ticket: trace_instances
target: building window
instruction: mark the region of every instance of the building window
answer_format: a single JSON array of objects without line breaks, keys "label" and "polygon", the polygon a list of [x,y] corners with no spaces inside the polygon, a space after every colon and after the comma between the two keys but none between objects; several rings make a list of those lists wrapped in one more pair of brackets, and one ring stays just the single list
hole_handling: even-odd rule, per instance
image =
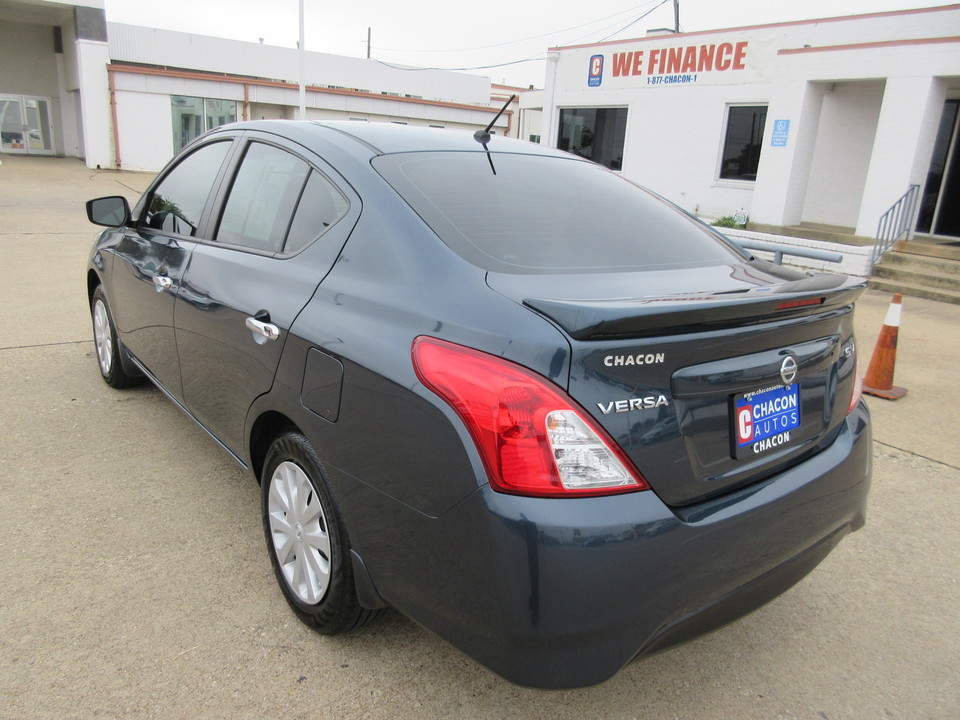
[{"label": "building window", "polygon": [[237,101],[180,96],[171,96],[174,152],[178,152],[193,140],[208,130],[229,123],[237,121]]},{"label": "building window", "polygon": [[627,108],[578,108],[578,109],[560,109],[560,124],[558,138],[558,148],[569,152],[615,170],[622,170]]},{"label": "building window", "polygon": [[530,134],[529,136],[529,140],[530,142],[539,144],[541,140],[541,136],[538,134]]},{"label": "building window", "polygon": [[723,179],[742,181],[755,181],[760,157],[767,107],[762,105],[756,106],[729,106],[719,177]]}]

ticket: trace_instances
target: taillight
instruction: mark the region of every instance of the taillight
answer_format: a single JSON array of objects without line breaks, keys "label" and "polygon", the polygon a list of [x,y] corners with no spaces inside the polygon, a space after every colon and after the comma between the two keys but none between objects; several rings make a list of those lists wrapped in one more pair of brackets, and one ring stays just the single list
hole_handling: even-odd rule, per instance
[{"label": "taillight", "polygon": [[860,373],[860,357],[855,343],[851,338],[850,345],[855,358],[854,385],[850,401],[847,412],[848,415],[857,407],[861,399],[863,386],[863,379]]},{"label": "taillight", "polygon": [[466,425],[483,460],[491,485],[502,492],[536,496],[576,496],[610,494],[650,489],[648,485],[629,460],[596,422],[559,388],[541,376],[509,361],[475,350],[422,335],[414,341],[412,351],[415,370],[422,383],[451,406]]},{"label": "taillight", "polygon": [[816,305],[820,305],[824,303],[825,298],[819,297],[821,298],[811,298],[789,301],[785,301],[778,304],[775,309],[778,310],[792,309],[796,308]]}]

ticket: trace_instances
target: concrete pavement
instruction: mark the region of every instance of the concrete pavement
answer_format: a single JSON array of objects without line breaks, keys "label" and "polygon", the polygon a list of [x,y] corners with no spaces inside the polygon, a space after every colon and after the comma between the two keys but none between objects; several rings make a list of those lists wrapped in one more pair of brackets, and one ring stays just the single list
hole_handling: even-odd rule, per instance
[{"label": "concrete pavement", "polygon": [[[960,450],[957,439],[960,396],[956,359],[960,354],[960,307],[906,297],[895,381],[910,393],[895,403],[870,398],[875,440],[874,485],[866,528],[852,535],[807,579],[768,606],[710,635],[633,665],[602,686],[569,692],[529,691],[507,684],[399,614],[390,613],[356,635],[319,637],[296,621],[277,590],[262,538],[256,484],[184,415],[151,386],[114,392],[98,376],[84,291],[85,260],[95,231],[84,219],[83,200],[111,193],[135,198],[150,176],[87,169],[74,160],[0,156],[0,304],[7,314],[0,355],[0,718],[195,718],[199,717],[374,718],[649,718],[944,719],[960,717]],[[886,294],[868,292],[858,306],[858,336],[864,369],[890,300]]]}]

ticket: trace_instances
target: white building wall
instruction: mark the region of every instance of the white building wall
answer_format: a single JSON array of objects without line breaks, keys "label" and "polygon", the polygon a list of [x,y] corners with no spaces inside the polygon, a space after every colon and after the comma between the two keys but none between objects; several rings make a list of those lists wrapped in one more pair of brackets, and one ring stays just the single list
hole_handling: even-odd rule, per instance
[{"label": "white building wall", "polygon": [[3,49],[4,61],[0,63],[0,94],[7,94],[50,98],[50,119],[54,127],[54,134],[52,140],[54,152],[62,153],[64,145],[61,123],[53,120],[62,117],[62,101],[57,58],[54,53],[53,29],[49,26],[17,23],[0,23],[0,45]]},{"label": "white building wall", "polygon": [[[108,23],[111,58],[118,61],[201,70],[297,82],[299,70],[298,52],[294,49],[114,23]],[[488,105],[490,97],[490,79],[481,76],[445,71],[425,71],[411,72],[392,68],[376,61],[314,52],[306,52],[306,84],[323,86],[330,85],[376,93],[391,92],[409,96],[467,104]]]},{"label": "white building wall", "polygon": [[[182,96],[233,100],[238,102],[238,119],[243,117],[245,101],[249,119],[298,119],[299,94],[296,85],[266,84],[254,78],[225,80],[212,76],[208,79],[189,72],[161,71],[157,74],[116,68],[112,72],[116,96],[121,161],[124,169],[157,170],[173,155],[171,96]],[[494,118],[489,105],[483,109],[440,102],[414,101],[397,97],[330,91],[307,91],[307,120],[343,120],[356,119],[377,122],[399,122],[415,125],[471,130],[487,125]],[[495,124],[496,131],[505,134],[511,122],[510,116],[503,114]]]},{"label": "white building wall", "polygon": [[924,184],[933,146],[933,134],[925,131],[934,119],[938,120],[943,110],[944,93],[940,84],[930,77],[901,77],[888,79],[879,118],[877,132],[856,228],[859,235],[872,235],[876,233],[878,222],[883,213],[907,191],[910,184]]},{"label": "white building wall", "polygon": [[54,52],[53,29],[48,26],[13,23],[1,23],[0,28],[0,44],[4,49],[4,62],[0,64],[0,93],[41,96],[59,98],[59,90]]},{"label": "white building wall", "polygon": [[[822,83],[869,81],[886,78],[879,114],[874,127],[874,140],[856,218],[851,224],[858,235],[874,236],[879,218],[908,188],[911,183],[924,184],[932,152],[935,129],[943,110],[943,102],[949,88],[960,88],[960,55],[956,38],[928,41],[900,37],[869,46],[854,46],[798,48],[782,52],[777,62],[782,76],[799,82]],[[773,224],[792,224],[789,218],[776,212],[767,215],[755,214],[756,221]],[[953,11],[951,18],[940,18],[940,31],[949,28],[951,23],[960,24],[960,9]],[[920,13],[921,17],[934,21],[940,13]],[[848,159],[841,155],[834,159],[838,167]],[[764,145],[764,159],[771,149],[767,140]]]},{"label": "white building wall", "polygon": [[[855,227],[859,234],[873,235],[879,217],[912,183],[924,181],[945,93],[960,86],[960,6],[636,39],[590,46],[551,49],[548,58],[544,97],[544,142],[556,147],[561,108],[629,107],[623,174],[661,193],[691,211],[711,218],[743,208],[755,222],[783,225],[808,221]],[[718,179],[727,106],[739,104],[767,104],[768,113],[756,182],[734,182]],[[663,83],[652,60],[671,48],[717,45],[746,43],[742,66],[734,72],[693,71],[685,82]],[[603,79],[592,88],[587,80],[592,56],[603,55]],[[790,122],[786,141],[773,145],[773,126],[778,119]],[[642,54],[635,74],[622,59],[630,52]],[[621,62],[616,73],[614,59],[619,53]]]},{"label": "white building wall", "polygon": [[856,224],[865,181],[869,167],[884,88],[882,80],[873,82],[831,83],[826,86],[816,136],[816,143],[807,184],[802,216],[804,221],[853,228]]},{"label": "white building wall", "polygon": [[62,28],[64,71],[64,80],[65,87],[68,92],[74,92],[80,89],[80,80],[77,48],[76,44],[77,40],[75,29],[72,23]]},{"label": "white building wall", "polygon": [[125,92],[119,90],[116,94],[118,123],[123,130],[120,137],[120,150],[122,169],[138,171],[154,171],[163,167],[174,153],[171,104],[169,96]]},{"label": "white building wall", "polygon": [[795,225],[800,223],[816,144],[816,136],[826,85],[796,80],[773,87],[767,121],[771,125],[780,119],[787,119],[791,124],[788,140],[783,146],[773,146],[766,137],[758,169],[758,181],[751,208],[752,221],[778,225]]},{"label": "white building wall", "polygon": [[70,86],[69,76],[76,77],[76,73],[67,60],[67,50],[72,49],[75,42],[71,28],[63,28],[62,38],[64,46],[64,53],[55,56],[57,68],[59,108],[59,122],[55,123],[55,136],[57,140],[57,149],[65,155],[76,157],[82,156],[81,143],[81,119],[77,113],[76,85]]},{"label": "white building wall", "polygon": [[623,175],[667,197],[691,213],[713,218],[731,214],[740,209],[750,210],[755,183],[719,179],[720,162],[726,116],[731,105],[766,105],[770,97],[749,86],[736,86],[732,88],[711,87],[694,94],[676,92],[667,102],[647,103],[645,98],[635,100],[629,106]]}]

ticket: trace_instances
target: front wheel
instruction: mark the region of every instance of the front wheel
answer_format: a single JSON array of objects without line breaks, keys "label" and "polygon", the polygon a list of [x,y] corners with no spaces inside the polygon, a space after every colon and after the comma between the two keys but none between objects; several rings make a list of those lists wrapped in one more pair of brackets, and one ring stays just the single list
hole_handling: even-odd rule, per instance
[{"label": "front wheel", "polygon": [[357,598],[346,530],[324,478],[319,459],[308,440],[298,432],[288,432],[277,438],[268,452],[261,477],[262,512],[264,530],[269,553],[278,582],[288,603],[301,620],[319,632],[332,635],[354,629],[373,617],[377,612],[361,607]]}]

